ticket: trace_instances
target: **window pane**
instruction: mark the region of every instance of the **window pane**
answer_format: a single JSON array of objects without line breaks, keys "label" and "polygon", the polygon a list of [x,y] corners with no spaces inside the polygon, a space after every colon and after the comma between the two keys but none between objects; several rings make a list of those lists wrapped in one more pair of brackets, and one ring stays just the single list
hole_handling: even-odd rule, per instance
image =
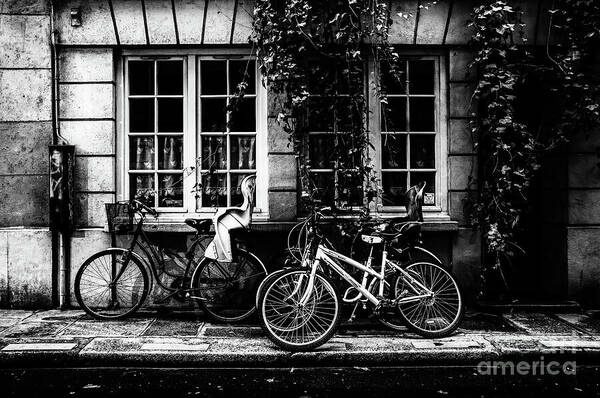
[{"label": "window pane", "polygon": [[321,172],[317,173],[311,173],[312,182],[314,183],[316,191],[314,199],[320,200],[326,204],[333,204],[334,198],[334,192],[335,188],[334,177],[333,172]]},{"label": "window pane", "polygon": [[154,170],[155,151],[154,138],[152,137],[130,137],[130,146],[129,150],[130,156],[130,163],[129,168],[132,170]]},{"label": "window pane", "polygon": [[338,172],[338,184],[339,188],[338,197],[341,206],[359,206],[363,204],[363,179],[361,173],[357,172],[350,172],[346,173],[342,172]]},{"label": "window pane", "polygon": [[422,181],[426,182],[424,193],[424,205],[435,205],[435,172],[411,172],[411,178],[410,185],[412,186],[417,184]]},{"label": "window pane", "polygon": [[183,98],[158,98],[158,128],[159,132],[183,132]]},{"label": "window pane", "polygon": [[333,168],[335,156],[335,137],[331,134],[311,134],[309,137],[309,165],[313,168],[320,169]]},{"label": "window pane", "polygon": [[381,82],[381,86],[383,90],[386,94],[405,94],[407,90],[406,89],[406,61],[400,61],[398,65],[395,69],[393,73],[389,65],[384,62],[381,66],[380,76]]},{"label": "window pane", "polygon": [[182,169],[183,159],[183,137],[179,136],[173,136],[171,137],[159,137],[159,169],[172,170]]},{"label": "window pane", "polygon": [[395,168],[406,169],[407,167],[406,157],[407,145],[407,137],[403,134],[383,134],[381,138],[382,154],[382,168]]},{"label": "window pane", "polygon": [[434,80],[435,66],[433,60],[417,60],[409,62],[409,88],[410,94],[434,94]]},{"label": "window pane", "polygon": [[206,132],[224,132],[226,124],[226,98],[201,98],[201,131]]},{"label": "window pane", "polygon": [[404,172],[382,172],[382,182],[383,190],[382,201],[384,206],[401,206],[405,204],[405,194],[407,190],[407,174]]},{"label": "window pane", "polygon": [[154,132],[154,98],[138,98],[129,100],[130,107],[129,112],[129,128],[130,132]]},{"label": "window pane", "polygon": [[344,65],[339,68],[336,76],[337,94],[348,94],[351,92],[357,92],[362,91],[364,84],[364,70],[362,61],[356,61],[351,64],[349,68]]},{"label": "window pane", "polygon": [[307,78],[308,90],[311,95],[318,95],[327,92],[332,93],[335,89],[335,66],[331,63],[327,63],[320,61],[315,61],[314,59],[308,62],[307,69],[308,73]]},{"label": "window pane", "polygon": [[235,103],[234,108],[230,115],[230,130],[237,132],[252,132],[256,131],[255,98],[242,98],[240,99],[234,99]]},{"label": "window pane", "polygon": [[356,102],[347,97],[337,98],[336,105],[338,128],[338,132],[345,132],[356,131],[362,124],[362,107],[364,105]]},{"label": "window pane", "polygon": [[407,131],[406,110],[406,98],[401,97],[401,98],[387,98],[387,104],[381,103],[382,110],[381,121],[381,131]]},{"label": "window pane", "polygon": [[[231,206],[238,206],[242,205],[244,200],[243,196],[241,192],[241,183],[244,178],[250,174],[231,174]],[[255,204],[256,202],[256,193],[255,191],[252,199],[252,203]]]},{"label": "window pane", "polygon": [[132,198],[140,201],[148,206],[153,207],[155,206],[154,199],[155,195],[154,184],[154,174],[131,174],[130,177],[130,198]]},{"label": "window pane", "polygon": [[247,82],[247,87],[245,91],[246,94],[256,94],[256,83],[255,70],[256,66],[254,60],[241,60],[239,61],[229,61],[230,85],[230,93],[233,94],[237,93],[237,86],[243,81]]},{"label": "window pane", "polygon": [[128,71],[129,77],[129,95],[154,95],[154,61],[129,61],[129,67]]},{"label": "window pane", "polygon": [[256,169],[256,159],[255,136],[230,136],[231,161],[230,166],[231,169]]},{"label": "window pane", "polygon": [[159,207],[183,207],[183,174],[158,174],[159,178],[159,193],[158,197],[159,201]]},{"label": "window pane", "polygon": [[349,133],[339,133],[335,136],[336,142],[336,147],[340,148],[331,155],[337,155],[338,168],[343,169],[355,168],[361,165],[361,150],[358,146],[356,137]]},{"label": "window pane", "polygon": [[314,97],[309,99],[308,110],[308,125],[309,131],[318,132],[328,132],[333,131],[335,108],[335,101],[331,98],[324,98]]},{"label": "window pane", "polygon": [[411,168],[435,168],[435,135],[410,135],[410,144]]},{"label": "window pane", "polygon": [[157,73],[158,95],[183,95],[183,61],[157,61]]},{"label": "window pane", "polygon": [[410,130],[418,132],[435,132],[435,98],[418,98],[410,97]]},{"label": "window pane", "polygon": [[227,197],[226,174],[211,174],[202,176],[202,194],[201,198],[203,207],[220,207],[227,206]]},{"label": "window pane", "polygon": [[227,162],[226,137],[206,136],[201,137],[202,157],[202,169],[206,170],[225,169],[227,168]]},{"label": "window pane", "polygon": [[201,79],[200,77],[201,85],[201,94],[206,95],[216,95],[214,94],[227,95],[226,65],[226,61],[202,61],[200,67]]}]

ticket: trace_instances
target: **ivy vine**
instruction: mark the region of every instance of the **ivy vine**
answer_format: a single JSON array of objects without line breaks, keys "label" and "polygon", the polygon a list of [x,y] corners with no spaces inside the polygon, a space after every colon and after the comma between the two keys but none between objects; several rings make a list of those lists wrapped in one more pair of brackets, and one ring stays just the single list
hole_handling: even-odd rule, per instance
[{"label": "ivy vine", "polygon": [[[389,28],[392,22],[388,2],[373,0],[347,0],[325,1],[303,0],[260,0],[256,2],[253,39],[257,49],[257,56],[264,81],[276,98],[271,111],[277,113],[277,120],[289,134],[291,143],[297,155],[303,194],[308,197],[319,197],[318,187],[311,179],[306,143],[312,120],[320,120],[335,137],[332,156],[335,180],[334,201],[337,206],[343,207],[357,204],[356,192],[364,192],[367,203],[372,201],[380,188],[373,172],[372,161],[366,155],[369,142],[365,121],[368,116],[365,95],[364,79],[367,55],[371,55],[377,64],[383,60],[389,65],[392,73],[397,74],[398,54],[388,42]],[[381,94],[378,84],[374,89]]]}]

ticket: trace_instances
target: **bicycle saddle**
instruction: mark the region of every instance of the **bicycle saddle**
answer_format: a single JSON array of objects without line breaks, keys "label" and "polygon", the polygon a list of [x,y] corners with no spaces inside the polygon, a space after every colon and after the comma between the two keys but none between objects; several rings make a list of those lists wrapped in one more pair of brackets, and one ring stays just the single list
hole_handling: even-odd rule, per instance
[{"label": "bicycle saddle", "polygon": [[201,219],[187,218],[186,220],[185,218],[185,223],[191,227],[202,233],[209,232],[211,223],[213,221],[205,219]]}]

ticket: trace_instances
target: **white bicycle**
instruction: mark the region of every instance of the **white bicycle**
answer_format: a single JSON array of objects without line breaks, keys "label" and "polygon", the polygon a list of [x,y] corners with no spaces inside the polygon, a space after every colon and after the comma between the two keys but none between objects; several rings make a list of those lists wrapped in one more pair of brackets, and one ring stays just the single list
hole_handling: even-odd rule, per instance
[{"label": "white bicycle", "polygon": [[[341,309],[340,295],[331,277],[337,275],[350,285],[342,299],[347,302],[358,301],[369,303],[375,317],[387,317],[394,311],[411,331],[428,338],[443,337],[452,333],[459,326],[464,311],[462,297],[457,283],[452,275],[441,266],[430,262],[415,262],[403,264],[388,258],[387,245],[399,239],[418,222],[384,223],[375,228],[372,233],[361,235],[362,240],[370,246],[369,258],[364,265],[338,252],[324,244],[318,221],[324,214],[332,210],[328,207],[313,208],[308,219],[308,243],[302,254],[302,267],[281,272],[267,281],[259,291],[258,306],[262,327],[270,339],[279,346],[290,351],[298,351],[314,349],[328,341],[338,329]],[[363,279],[359,282],[345,270],[343,264],[363,272]],[[378,258],[379,267],[374,267],[374,258]]]}]

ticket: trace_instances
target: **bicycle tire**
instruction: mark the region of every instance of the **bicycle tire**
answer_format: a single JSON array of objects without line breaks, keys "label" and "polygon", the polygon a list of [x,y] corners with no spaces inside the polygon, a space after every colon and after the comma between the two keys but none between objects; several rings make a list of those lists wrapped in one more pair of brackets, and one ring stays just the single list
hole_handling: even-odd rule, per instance
[{"label": "bicycle tire", "polygon": [[[266,267],[254,254],[242,249],[236,249],[233,253],[234,263],[222,263],[206,257],[201,260],[193,274],[191,284],[195,297],[201,297],[195,300],[202,310],[213,320],[224,323],[240,322],[252,316],[256,310],[255,301],[256,294],[259,284],[267,275]],[[223,282],[223,277],[230,277],[228,269],[237,262],[238,268],[234,275],[239,273],[239,277],[235,280]],[[243,265],[245,270],[240,269]]]},{"label": "bicycle tire", "polygon": [[267,275],[267,277],[262,280],[257,289],[255,304],[256,308],[260,307],[259,306],[259,302],[260,298],[264,293],[264,287],[277,276],[288,270],[288,269],[283,268],[285,269],[281,269],[274,271]]},{"label": "bicycle tire", "polygon": [[[286,350],[295,352],[312,350],[326,343],[336,332],[339,326],[341,312],[340,295],[335,285],[321,272],[317,272],[315,279],[315,287],[312,294],[307,303],[310,313],[310,318],[302,320],[301,324],[295,323],[288,327],[277,326],[273,321],[273,317],[279,317],[286,311],[280,312],[273,305],[277,300],[287,306],[288,314],[292,310],[291,305],[276,297],[284,290],[289,291],[290,285],[286,285],[294,282],[294,278],[304,274],[308,280],[309,272],[305,270],[291,269],[280,274],[264,286],[264,292],[260,297],[259,304],[260,324],[269,339],[278,346]],[[328,316],[327,323],[323,326],[325,331],[312,340],[305,342],[299,342],[286,339],[274,332],[279,330],[283,334],[301,329],[300,334],[303,338],[313,333],[305,327],[313,321],[314,315],[317,311],[322,314],[329,314],[324,307],[317,308],[325,301],[317,304],[317,297],[314,293],[321,289],[327,292],[333,299],[333,311],[332,316]],[[299,289],[293,296],[296,301],[301,297],[303,290]],[[290,300],[291,296],[285,299]],[[306,311],[306,307],[301,310]],[[294,311],[299,310],[295,307]]]},{"label": "bicycle tire", "polygon": [[[131,291],[123,290],[119,294],[118,287],[112,292],[109,281],[112,276],[112,264],[115,259],[122,265],[121,259],[130,252],[124,249],[112,248],[95,253],[84,262],[77,272],[74,285],[75,295],[78,303],[85,312],[96,319],[122,319],[136,312],[145,301],[149,293],[149,277],[145,266],[136,258],[130,255],[126,266],[128,267],[121,276],[122,287],[124,281],[132,283]],[[115,307],[114,297],[120,300],[131,298],[131,303],[123,303],[129,305],[123,305],[118,302]],[[106,304],[106,309],[102,309],[100,304]],[[90,286],[82,289],[82,286]],[[92,301],[95,296],[96,302]]]},{"label": "bicycle tire", "polygon": [[[398,313],[409,330],[423,337],[430,338],[438,338],[445,337],[453,333],[458,327],[464,315],[464,304],[458,283],[452,274],[441,266],[432,263],[422,262],[415,262],[403,268],[428,288],[434,291],[436,295],[433,299],[425,298],[418,301],[416,305],[421,307],[415,308],[415,304],[398,305]],[[404,290],[404,282],[401,277],[397,275],[394,285],[396,297]],[[448,285],[450,290],[444,289],[444,299],[440,298],[440,292],[433,289],[441,283],[441,287]],[[430,307],[421,314],[430,318],[418,320],[410,314],[420,315],[422,306]],[[425,328],[425,324],[429,327],[435,327],[441,321],[447,324],[444,328],[432,329]],[[449,303],[456,301],[456,309]],[[432,308],[437,303],[437,309]],[[425,269],[430,269],[429,274]],[[457,298],[452,298],[454,293]],[[448,320],[446,315],[450,315]]]}]

